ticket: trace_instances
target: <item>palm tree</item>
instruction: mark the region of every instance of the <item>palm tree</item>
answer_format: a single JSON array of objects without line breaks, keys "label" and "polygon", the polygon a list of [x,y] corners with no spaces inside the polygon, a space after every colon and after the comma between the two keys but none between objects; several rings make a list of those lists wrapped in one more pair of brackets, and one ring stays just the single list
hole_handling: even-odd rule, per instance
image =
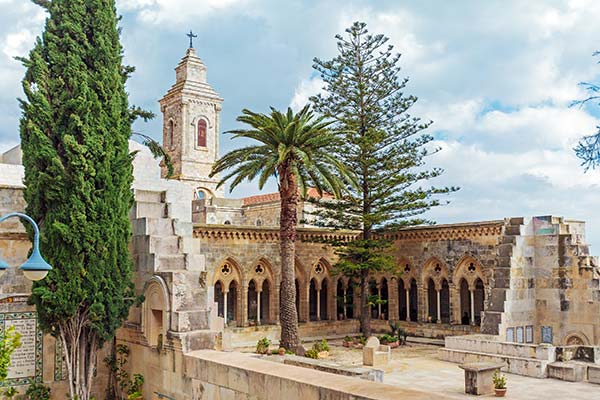
[{"label": "palm tree", "polygon": [[258,177],[258,188],[262,189],[270,177],[275,177],[278,181],[281,206],[280,215],[280,247],[282,278],[281,287],[280,310],[281,335],[280,346],[300,354],[304,352],[299,336],[294,274],[297,209],[300,194],[305,196],[308,187],[315,187],[321,196],[325,191],[339,197],[345,181],[352,181],[344,166],[333,155],[332,147],[336,145],[338,138],[336,134],[328,130],[329,123],[321,117],[316,117],[307,105],[296,114],[289,108],[285,114],[272,108],[269,115],[257,113],[244,109],[236,121],[249,125],[250,129],[238,129],[227,132],[234,134],[233,138],[250,138],[260,143],[235,150],[225,155],[214,164],[211,176],[229,170],[220,182],[219,186],[231,178],[230,191],[247,178],[248,182]]}]

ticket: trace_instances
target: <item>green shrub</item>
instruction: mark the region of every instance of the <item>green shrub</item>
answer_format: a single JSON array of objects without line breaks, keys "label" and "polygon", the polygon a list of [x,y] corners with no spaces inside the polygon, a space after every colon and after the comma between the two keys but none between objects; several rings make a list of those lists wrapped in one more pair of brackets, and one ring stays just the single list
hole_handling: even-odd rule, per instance
[{"label": "green shrub", "polygon": [[344,341],[348,343],[353,342],[353,338],[349,336],[345,336],[344,339]]},{"label": "green shrub", "polygon": [[260,354],[264,354],[268,353],[271,342],[268,338],[264,337],[257,342],[256,351],[256,353]]},{"label": "green shrub", "polygon": [[313,349],[306,350],[304,356],[305,354],[305,357],[313,359],[317,359],[318,357],[318,351],[313,348]]},{"label": "green shrub", "polygon": [[28,400],[50,400],[50,396],[51,392],[50,388],[41,383],[36,382],[28,386],[26,394]]},{"label": "green shrub", "polygon": [[381,343],[386,344],[392,343],[397,341],[399,340],[398,337],[389,335],[390,334],[385,334],[381,336],[380,335],[379,339]]},{"label": "green shrub", "polygon": [[497,389],[506,389],[506,383],[507,385],[506,377],[497,370],[496,370],[493,375],[493,380],[494,388]]},{"label": "green shrub", "polygon": [[328,351],[330,350],[329,346],[325,338],[322,341],[318,342],[318,341],[314,343],[313,348],[313,349],[317,351],[317,352]]},{"label": "green shrub", "polygon": [[400,336],[399,333],[399,331],[403,328],[401,328],[399,323],[397,322],[390,321],[389,324],[391,331],[391,336]]}]

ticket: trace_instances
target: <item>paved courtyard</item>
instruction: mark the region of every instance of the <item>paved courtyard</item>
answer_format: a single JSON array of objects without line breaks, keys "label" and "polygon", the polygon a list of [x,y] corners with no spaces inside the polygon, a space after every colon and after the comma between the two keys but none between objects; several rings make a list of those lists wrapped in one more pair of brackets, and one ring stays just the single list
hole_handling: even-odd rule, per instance
[{"label": "paved courtyard", "polygon": [[[439,346],[411,344],[392,350],[392,360],[385,370],[384,383],[422,391],[438,393],[458,399],[468,399],[492,397],[495,396],[472,396],[464,393],[464,374],[457,364],[441,361],[436,358]],[[547,398],[587,400],[600,400],[600,385],[585,383],[573,383],[550,379],[539,379],[510,374],[506,374],[508,382],[508,390],[506,398],[513,399],[534,400]],[[331,360],[347,365],[362,365],[362,352],[358,350],[349,350],[333,342],[331,347],[332,353]]]}]

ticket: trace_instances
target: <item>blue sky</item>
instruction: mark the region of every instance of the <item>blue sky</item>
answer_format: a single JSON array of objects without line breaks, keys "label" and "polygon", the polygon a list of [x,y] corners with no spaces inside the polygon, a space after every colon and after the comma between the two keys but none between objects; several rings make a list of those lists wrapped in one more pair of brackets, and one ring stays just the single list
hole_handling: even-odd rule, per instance
[{"label": "blue sky", "polygon": [[[592,0],[552,1],[388,1],[334,0],[322,1],[228,0],[118,0],[126,62],[138,68],[128,86],[131,102],[160,114],[157,101],[173,83],[175,66],[187,48],[186,32],[193,29],[199,36],[194,43],[198,53],[208,66],[208,80],[225,100],[221,118],[223,132],[236,126],[235,118],[243,107],[265,112],[270,107],[299,107],[322,86],[312,70],[312,57],[329,58],[336,53],[334,36],[356,20],[366,21],[371,32],[386,34],[402,56],[403,74],[411,78],[406,91],[420,97],[411,114],[435,121],[430,130],[443,150],[428,160],[428,165],[443,167],[447,171],[434,184],[459,186],[463,189],[450,196],[451,204],[431,211],[428,216],[442,223],[483,220],[526,215],[556,215],[586,220],[593,253],[600,254],[600,170],[584,173],[572,150],[581,135],[594,132],[599,123],[596,109],[569,107],[571,101],[585,96],[577,82],[599,80],[600,66],[591,55],[600,48],[600,2]],[[12,57],[26,54],[43,26],[44,12],[26,0],[0,0],[0,151],[18,143],[18,98],[23,69]],[[136,125],[136,129],[159,138],[161,122],[159,117],[153,122]],[[255,183],[245,184],[231,195],[237,197],[257,193]],[[222,153],[240,145],[221,136]]]}]

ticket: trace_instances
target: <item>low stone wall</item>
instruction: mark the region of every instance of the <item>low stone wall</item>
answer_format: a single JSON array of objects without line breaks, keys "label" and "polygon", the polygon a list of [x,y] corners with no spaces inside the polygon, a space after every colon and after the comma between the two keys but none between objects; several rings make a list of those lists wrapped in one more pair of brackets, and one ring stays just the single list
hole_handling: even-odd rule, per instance
[{"label": "low stone wall", "polygon": [[510,342],[501,342],[497,340],[498,336],[488,335],[472,335],[468,336],[446,337],[445,344],[446,349],[452,349],[482,353],[495,354],[513,357],[532,358],[547,361],[554,361],[555,357],[555,346],[543,344],[541,345],[523,344]]},{"label": "low stone wall", "polygon": [[[256,346],[257,341],[265,337],[272,341],[275,347],[279,341],[280,335],[280,325],[263,325],[259,326],[236,328],[226,328],[223,334],[223,348],[248,348]],[[344,320],[342,321],[324,321],[305,323],[299,323],[299,329],[300,337],[306,340],[311,340],[319,338],[325,338],[329,339],[342,338],[347,335],[356,335],[359,330],[359,324],[358,320]]]},{"label": "low stone wall", "polygon": [[[406,331],[409,336],[429,338],[437,339],[441,339],[450,336],[464,335],[481,332],[478,326],[444,324],[430,323],[397,321],[400,325],[400,327]],[[372,329],[377,333],[390,332],[389,320],[372,320],[371,323]]]},{"label": "low stone wall", "polygon": [[505,363],[506,367],[502,370],[515,374],[539,378],[547,378],[547,366],[555,360],[555,347],[551,345],[536,345],[507,342],[500,342],[497,335],[471,335],[467,336],[445,337],[445,348],[441,349],[438,354],[441,359],[455,363],[482,362],[495,362]]},{"label": "low stone wall", "polygon": [[334,399],[339,400],[395,400],[404,399],[419,400],[448,399],[448,397],[401,388],[395,386],[317,371],[312,369],[280,364],[275,369],[273,362],[262,360],[245,354],[200,350],[189,353],[184,356],[184,373],[191,382],[192,400],[234,399],[239,400],[254,399],[258,400],[269,399],[306,400]]}]

